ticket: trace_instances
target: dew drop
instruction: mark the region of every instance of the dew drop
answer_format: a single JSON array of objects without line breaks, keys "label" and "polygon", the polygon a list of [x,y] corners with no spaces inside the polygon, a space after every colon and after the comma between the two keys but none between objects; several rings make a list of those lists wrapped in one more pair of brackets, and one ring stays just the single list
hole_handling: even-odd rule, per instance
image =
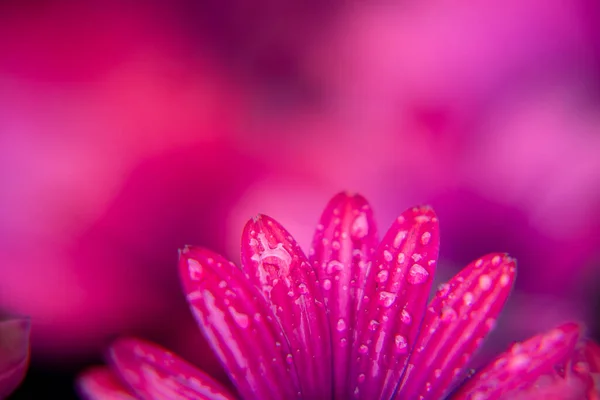
[{"label": "dew drop", "polygon": [[405,262],[406,258],[405,254],[401,252],[400,252],[397,257],[397,263],[399,264],[403,264]]},{"label": "dew drop", "polygon": [[499,282],[501,286],[505,287],[506,286],[509,284],[510,280],[510,278],[508,274],[503,274],[500,278]]},{"label": "dew drop", "polygon": [[389,274],[387,270],[382,270],[377,274],[376,279],[376,281],[380,283],[383,283],[387,281]]},{"label": "dew drop", "polygon": [[423,245],[427,245],[430,241],[431,237],[431,233],[429,232],[424,232],[421,237],[421,242]]},{"label": "dew drop", "polygon": [[194,280],[200,280],[201,278],[202,272],[202,268],[201,264],[197,261],[192,259],[188,259],[187,261],[188,267],[188,271],[191,279]]},{"label": "dew drop", "polygon": [[396,349],[397,352],[402,353],[406,353],[408,345],[407,341],[405,337],[401,335],[396,335],[394,338],[395,345]]},{"label": "dew drop", "polygon": [[326,269],[327,274],[331,275],[344,269],[344,264],[337,260],[332,260],[328,262]]},{"label": "dew drop", "polygon": [[486,291],[490,289],[492,285],[492,281],[489,275],[485,274],[483,275],[481,275],[479,279],[479,287],[484,291]]},{"label": "dew drop", "polygon": [[345,330],[346,329],[346,325],[345,321],[341,318],[340,318],[337,323],[336,328],[338,332],[341,332]]},{"label": "dew drop", "polygon": [[247,315],[246,314],[237,312],[234,308],[230,306],[229,309],[231,315],[236,323],[240,328],[244,329],[248,328],[249,324],[249,319]]},{"label": "dew drop", "polygon": [[361,239],[365,237],[368,233],[369,228],[368,225],[368,221],[365,213],[360,213],[355,219],[351,227],[351,235],[357,239]]},{"label": "dew drop", "polygon": [[517,354],[510,358],[508,365],[508,368],[514,371],[518,371],[523,369],[527,367],[527,366],[530,362],[530,357],[525,354]]},{"label": "dew drop", "polygon": [[401,231],[396,234],[396,235],[393,242],[393,246],[396,248],[399,248],[402,243],[407,236],[408,232],[406,231]]},{"label": "dew drop", "polygon": [[493,266],[499,266],[501,261],[501,257],[497,255],[492,258],[491,262]]},{"label": "dew drop", "polygon": [[293,358],[292,354],[290,354],[288,353],[286,357],[286,361],[288,365],[291,365],[293,362]]},{"label": "dew drop", "polygon": [[463,301],[465,305],[470,306],[473,304],[474,298],[473,294],[470,292],[466,292],[463,296]]},{"label": "dew drop", "polygon": [[449,307],[445,307],[441,310],[440,319],[445,322],[450,322],[456,319],[457,315],[456,311],[453,308]]},{"label": "dew drop", "polygon": [[392,253],[388,250],[384,250],[383,255],[385,260],[388,262],[392,261],[393,257]]},{"label": "dew drop", "polygon": [[438,288],[437,295],[440,297],[445,297],[448,293],[450,289],[450,285],[447,283],[441,283]]},{"label": "dew drop", "polygon": [[375,320],[371,320],[368,325],[368,329],[371,331],[375,331],[377,328],[379,324],[379,322]]},{"label": "dew drop", "polygon": [[298,286],[298,288],[301,294],[305,295],[309,293],[309,291],[307,285],[304,283],[300,283]]},{"label": "dew drop", "polygon": [[330,279],[324,279],[322,283],[322,287],[324,290],[328,290],[330,289],[332,284]]},{"label": "dew drop", "polygon": [[482,259],[478,259],[475,263],[474,265],[476,268],[480,268],[483,264],[483,260]]},{"label": "dew drop", "polygon": [[413,264],[408,272],[407,279],[410,284],[421,284],[425,282],[430,274],[419,264]]},{"label": "dew drop", "polygon": [[366,354],[368,352],[368,348],[367,346],[363,344],[364,345],[360,345],[358,351],[361,354]]},{"label": "dew drop", "polygon": [[385,307],[389,307],[393,304],[396,299],[396,295],[393,293],[386,291],[381,291],[379,294],[379,303]]},{"label": "dew drop", "polygon": [[411,257],[412,258],[414,262],[419,262],[423,258],[421,254],[417,253],[414,253]]},{"label": "dew drop", "polygon": [[412,318],[408,311],[406,309],[402,309],[401,314],[401,320],[404,324],[409,325],[411,324],[412,320]]},{"label": "dew drop", "polygon": [[361,374],[363,373],[359,374],[358,378],[358,382],[361,383],[365,381],[365,374]]}]

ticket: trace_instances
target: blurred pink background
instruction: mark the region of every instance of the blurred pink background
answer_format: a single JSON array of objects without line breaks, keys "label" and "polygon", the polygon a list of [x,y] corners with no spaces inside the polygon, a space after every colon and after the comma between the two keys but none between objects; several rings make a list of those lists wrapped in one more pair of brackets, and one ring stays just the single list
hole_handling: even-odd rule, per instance
[{"label": "blurred pink background", "polygon": [[260,211],[281,221],[306,249],[325,202],[340,190],[359,191],[372,202],[382,233],[398,213],[415,204],[429,203],[437,210],[442,226],[440,283],[476,257],[492,251],[506,251],[520,260],[516,289],[489,345],[490,351],[566,320],[579,319],[598,330],[600,225],[600,6],[593,0],[527,0],[502,2],[369,2],[230,0],[125,2],[115,1],[7,1],[0,3],[0,312],[32,317],[33,373],[97,361],[106,343],[118,334],[139,334],[170,347],[204,367],[214,367],[188,311],[175,272],[177,249],[188,243],[211,247],[238,261],[240,232],[246,220]]}]

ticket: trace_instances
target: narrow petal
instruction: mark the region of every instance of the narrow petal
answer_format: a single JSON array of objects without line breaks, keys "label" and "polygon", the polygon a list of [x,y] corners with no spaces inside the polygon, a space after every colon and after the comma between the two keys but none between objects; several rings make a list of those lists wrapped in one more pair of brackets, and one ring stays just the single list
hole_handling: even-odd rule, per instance
[{"label": "narrow petal", "polygon": [[377,233],[372,211],[366,200],[360,195],[351,196],[341,192],[330,201],[322,215],[314,237],[309,259],[317,273],[321,285],[324,303],[329,312],[329,322],[332,339],[334,386],[334,399],[349,399],[348,372],[350,363],[351,345],[356,322],[359,295],[362,296],[368,260],[370,260],[377,245]]},{"label": "narrow petal", "polygon": [[591,400],[595,399],[594,386],[594,381],[590,373],[590,367],[586,360],[585,347],[584,343],[580,342],[572,353],[567,359],[562,361],[530,383],[512,392],[504,393],[501,397],[502,400],[534,400],[538,399],[553,400],[579,400],[584,399]]},{"label": "narrow petal", "polygon": [[391,398],[402,375],[410,350],[414,344],[423,316],[430,290],[439,248],[439,229],[437,217],[430,207],[415,207],[404,212],[394,223],[379,246],[369,266],[364,293],[358,307],[359,316],[356,328],[357,332],[353,346],[352,371],[349,384],[356,398],[371,399],[387,399]]},{"label": "narrow petal", "polygon": [[111,361],[122,378],[134,391],[140,399],[149,400],[170,400],[175,399],[198,400],[232,400],[236,398],[231,394],[220,384],[193,366],[172,353],[165,350],[154,344],[133,338],[127,338],[116,341],[110,348],[109,355]]},{"label": "narrow petal", "polygon": [[459,399],[480,400],[484,399],[495,400],[529,386],[535,382],[540,376],[551,371],[553,367],[566,359],[574,350],[581,333],[580,327],[576,324],[570,323],[560,326],[546,333],[535,336],[522,343],[516,343],[506,352],[502,354],[472,377],[463,385],[453,397],[454,400]]},{"label": "narrow petal", "polygon": [[88,400],[134,400],[138,398],[130,393],[120,380],[118,376],[109,368],[105,366],[99,366],[90,368],[82,373],[77,380],[77,384],[78,390],[83,397]]},{"label": "narrow petal", "polygon": [[242,264],[249,277],[262,292],[281,325],[292,350],[292,360],[298,371],[301,371],[300,378],[303,397],[307,399],[330,399],[332,395],[331,362],[331,341],[327,316],[322,294],[315,272],[298,245],[288,232],[277,222],[268,216],[260,215],[246,223],[242,237]]},{"label": "narrow petal", "polygon": [[190,247],[181,251],[180,266],[183,286],[189,303],[202,331],[243,399],[293,399],[301,396],[296,370],[292,361],[291,352],[283,333],[263,297],[245,276],[241,270],[221,256],[208,250]]},{"label": "narrow petal", "polygon": [[410,356],[400,389],[394,398],[401,399],[438,399],[443,397],[454,383],[472,355],[492,328],[509,295],[515,276],[515,261],[504,254],[491,254],[475,261],[461,271],[447,283],[442,284],[427,309],[423,323],[413,351]]},{"label": "narrow petal", "polygon": [[589,367],[589,371],[591,376],[593,380],[593,386],[591,390],[596,397],[595,400],[600,399],[600,346],[596,343],[588,339],[585,344],[584,350],[585,360]]},{"label": "narrow petal", "polygon": [[0,398],[5,398],[16,389],[23,379],[25,375],[29,362],[30,346],[30,328],[31,324],[29,319],[25,318],[23,319],[15,319],[0,322]]}]

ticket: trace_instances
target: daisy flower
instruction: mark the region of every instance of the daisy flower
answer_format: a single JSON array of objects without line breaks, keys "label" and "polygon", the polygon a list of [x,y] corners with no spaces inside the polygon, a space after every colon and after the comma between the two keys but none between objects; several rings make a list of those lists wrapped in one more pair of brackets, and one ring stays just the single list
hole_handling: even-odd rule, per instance
[{"label": "daisy flower", "polygon": [[8,319],[10,320],[0,321],[0,400],[9,396],[21,382],[25,375],[28,366],[30,349],[29,350],[30,319]]},{"label": "daisy flower", "polygon": [[476,373],[469,372],[466,365],[494,324],[510,292],[516,273],[515,260],[502,253],[489,254],[474,261],[443,285],[427,305],[438,256],[439,232],[437,216],[430,207],[414,207],[400,214],[379,243],[371,207],[362,196],[342,193],[330,200],[319,223],[307,258],[290,234],[272,218],[261,214],[247,222],[242,234],[241,255],[242,269],[210,250],[186,246],[180,253],[179,265],[184,292],[201,329],[235,387],[231,390],[184,360],[154,344],[135,338],[118,339],[109,349],[110,367],[95,367],[83,373],[78,382],[81,393],[89,399],[446,399],[540,398],[540,392],[554,399],[577,399],[598,396],[597,379],[600,367],[598,346],[583,339],[580,325],[568,323],[516,345]]}]

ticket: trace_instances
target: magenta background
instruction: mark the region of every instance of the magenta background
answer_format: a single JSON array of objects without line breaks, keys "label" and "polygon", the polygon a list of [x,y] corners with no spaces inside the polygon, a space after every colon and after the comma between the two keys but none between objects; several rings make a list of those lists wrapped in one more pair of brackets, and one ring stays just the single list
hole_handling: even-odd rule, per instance
[{"label": "magenta background", "polygon": [[435,206],[441,222],[440,282],[478,256],[494,251],[507,251],[519,260],[516,289],[488,346],[490,352],[563,321],[577,319],[598,330],[600,190],[600,7],[592,0],[528,0],[452,2],[325,2],[227,0],[130,2],[114,1],[5,1],[0,4],[0,310],[7,314],[32,316],[33,370],[24,390],[42,378],[53,370],[57,382],[68,382],[73,370],[98,360],[106,343],[119,334],[139,334],[172,348],[206,368],[214,368],[181,295],[175,267],[178,248],[188,243],[211,247],[237,261],[243,222],[260,211],[283,223],[307,250],[312,231],[328,199],[340,190],[359,191],[371,201],[382,232],[403,209],[422,202]]}]

